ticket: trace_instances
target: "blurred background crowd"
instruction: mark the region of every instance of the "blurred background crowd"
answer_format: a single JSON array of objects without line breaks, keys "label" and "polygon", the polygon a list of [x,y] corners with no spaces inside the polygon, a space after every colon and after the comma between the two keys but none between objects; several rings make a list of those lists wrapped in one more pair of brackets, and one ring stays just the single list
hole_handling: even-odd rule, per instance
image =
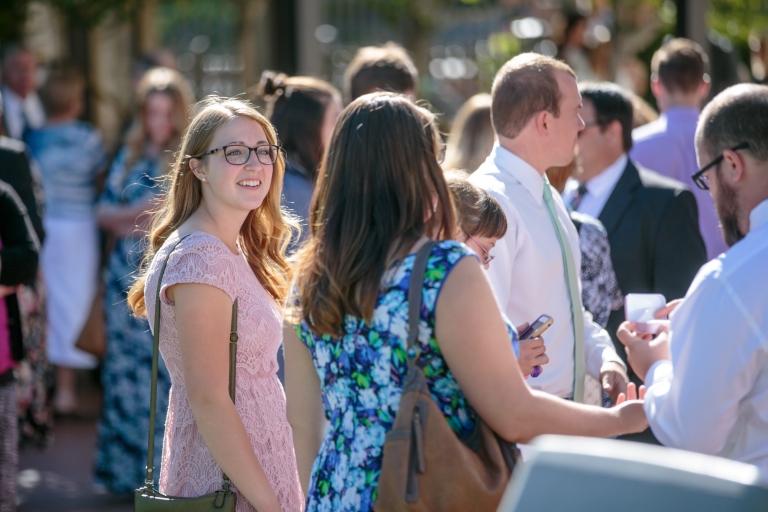
[{"label": "blurred background crowd", "polygon": [[[390,59],[412,78],[394,88],[430,104],[449,142],[444,166],[473,172],[490,153],[494,140],[490,119],[490,86],[500,66],[517,54],[530,51],[565,60],[581,81],[612,81],[632,95],[635,128],[659,118],[660,106],[651,87],[651,56],[671,37],[685,37],[698,44],[708,58],[709,85],[704,102],[735,82],[768,82],[768,6],[745,0],[423,0],[58,0],[54,1],[4,0],[0,6],[0,44],[4,138],[0,139],[0,179],[9,183],[25,206],[41,248],[38,275],[15,290],[15,303],[7,305],[9,333],[23,340],[24,357],[16,369],[18,434],[21,450],[55,450],[54,419],[85,415],[78,387],[94,382],[103,395],[95,459],[88,452],[77,455],[89,475],[93,459],[96,485],[117,494],[129,494],[141,480],[148,404],[148,367],[151,357],[147,324],[130,316],[123,297],[141,256],[137,229],[188,122],[186,113],[195,100],[212,94],[244,96],[262,107],[275,126],[288,158],[284,194],[300,215],[307,211],[314,173],[334,122],[345,103],[369,90],[349,77],[370,59]],[[40,479],[22,471],[21,488],[34,489]],[[161,371],[161,396],[167,398],[168,376]],[[16,309],[22,331],[11,329]],[[602,324],[617,304],[608,304]],[[158,445],[165,418],[159,418]],[[712,258],[725,247],[708,251]]]}]

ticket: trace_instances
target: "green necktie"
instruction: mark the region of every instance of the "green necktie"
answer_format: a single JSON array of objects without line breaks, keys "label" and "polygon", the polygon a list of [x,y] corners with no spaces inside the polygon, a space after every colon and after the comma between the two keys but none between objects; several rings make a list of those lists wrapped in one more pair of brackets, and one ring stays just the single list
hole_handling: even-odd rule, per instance
[{"label": "green necktie", "polygon": [[549,182],[545,175],[543,198],[557,235],[562,254],[566,280],[568,284],[573,321],[574,335],[574,358],[575,362],[574,373],[574,394],[573,398],[575,402],[583,403],[585,374],[584,339],[584,323],[582,309],[582,302],[580,297],[576,270],[572,251],[565,231],[557,216]]}]

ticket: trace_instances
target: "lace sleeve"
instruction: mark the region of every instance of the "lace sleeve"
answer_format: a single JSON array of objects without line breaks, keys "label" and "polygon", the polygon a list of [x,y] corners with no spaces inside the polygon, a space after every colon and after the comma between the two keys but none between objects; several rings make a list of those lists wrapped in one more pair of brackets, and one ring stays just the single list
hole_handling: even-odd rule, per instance
[{"label": "lace sleeve", "polygon": [[174,305],[165,294],[169,286],[182,283],[198,283],[213,286],[222,290],[234,301],[238,294],[238,256],[232,254],[224,244],[213,236],[200,233],[193,233],[175,248],[168,261],[160,291],[160,295],[162,302],[168,305]]}]

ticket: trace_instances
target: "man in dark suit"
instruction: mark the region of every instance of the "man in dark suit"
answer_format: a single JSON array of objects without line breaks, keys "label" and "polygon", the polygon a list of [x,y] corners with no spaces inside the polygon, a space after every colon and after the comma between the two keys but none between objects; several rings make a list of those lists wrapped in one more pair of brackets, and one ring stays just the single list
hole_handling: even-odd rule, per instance
[{"label": "man in dark suit", "polygon": [[[579,134],[578,145],[579,170],[566,186],[563,197],[566,205],[577,211],[596,217],[603,223],[608,233],[613,266],[622,293],[661,293],[669,300],[683,297],[698,269],[707,261],[704,243],[699,230],[696,199],[684,184],[636,166],[627,155],[632,146],[632,107],[629,99],[617,85],[606,83],[594,83],[580,86],[583,102],[582,116],[586,128]],[[611,312],[607,328],[621,357],[626,358],[623,347],[615,339],[617,328],[624,319],[624,308]],[[631,380],[640,383],[635,375],[630,374]]]}]

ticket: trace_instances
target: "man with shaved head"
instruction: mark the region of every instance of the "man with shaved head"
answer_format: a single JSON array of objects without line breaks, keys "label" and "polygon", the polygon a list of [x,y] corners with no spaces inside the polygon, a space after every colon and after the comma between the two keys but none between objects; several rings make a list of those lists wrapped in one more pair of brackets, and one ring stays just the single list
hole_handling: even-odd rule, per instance
[{"label": "man with shaved head", "polygon": [[655,337],[637,333],[635,323],[624,322],[617,335],[627,349],[628,359],[634,370],[646,382],[645,408],[653,434],[665,445],[724,457],[755,465],[768,472],[768,86],[743,84],[726,89],[713,99],[701,113],[695,137],[699,170],[691,177],[699,188],[708,189],[714,202],[728,251],[701,267],[684,299],[671,303],[657,313],[658,319],[672,312],[669,328]]}]

